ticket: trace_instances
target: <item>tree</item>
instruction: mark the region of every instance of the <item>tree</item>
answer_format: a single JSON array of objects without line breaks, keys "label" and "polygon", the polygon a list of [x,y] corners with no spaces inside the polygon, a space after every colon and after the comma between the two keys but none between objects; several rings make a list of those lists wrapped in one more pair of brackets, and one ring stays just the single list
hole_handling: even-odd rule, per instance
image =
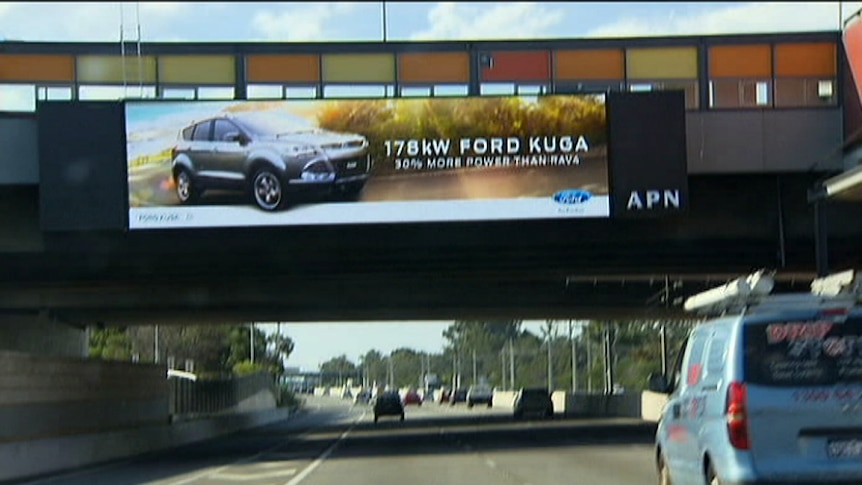
[{"label": "tree", "polygon": [[382,385],[386,382],[387,376],[387,364],[383,355],[378,350],[370,350],[360,358],[360,365],[362,373],[367,384],[373,386]]},{"label": "tree", "polygon": [[345,353],[321,364],[319,369],[321,373],[322,384],[327,385],[344,385],[348,377],[357,377],[357,368],[355,364],[346,357]]},{"label": "tree", "polygon": [[89,345],[89,356],[93,358],[99,358],[105,360],[131,360],[132,348],[131,342],[126,332],[125,328],[113,327],[106,327],[104,328],[95,328],[90,332]]}]

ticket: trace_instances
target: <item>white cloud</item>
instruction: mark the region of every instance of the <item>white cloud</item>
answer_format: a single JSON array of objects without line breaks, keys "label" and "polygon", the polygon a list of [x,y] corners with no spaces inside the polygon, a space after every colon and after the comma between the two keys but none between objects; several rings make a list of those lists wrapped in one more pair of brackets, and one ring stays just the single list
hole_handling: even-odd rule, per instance
[{"label": "white cloud", "polygon": [[[744,3],[728,7],[717,8],[711,7],[709,3],[704,3],[702,12],[680,15],[671,14],[663,17],[624,17],[612,23],[595,28],[587,33],[586,37],[614,37],[722,34],[838,30],[838,2],[795,2],[775,3]],[[852,7],[851,2],[844,2],[845,16],[849,15],[848,10]]]},{"label": "white cloud", "polygon": [[252,20],[253,27],[263,35],[264,40],[277,41],[307,41],[328,40],[328,32],[334,30],[342,30],[339,28],[333,29],[337,24],[335,18],[352,12],[356,5],[352,2],[344,2],[326,3],[322,2],[305,7],[291,7],[278,12],[268,10],[256,12]]},{"label": "white cloud", "polygon": [[555,9],[549,9],[533,2],[514,2],[493,4],[493,6],[471,7],[459,5],[455,2],[439,2],[428,12],[429,28],[412,35],[411,40],[454,40],[475,39],[528,38],[547,37],[551,27],[563,22],[563,11]]}]

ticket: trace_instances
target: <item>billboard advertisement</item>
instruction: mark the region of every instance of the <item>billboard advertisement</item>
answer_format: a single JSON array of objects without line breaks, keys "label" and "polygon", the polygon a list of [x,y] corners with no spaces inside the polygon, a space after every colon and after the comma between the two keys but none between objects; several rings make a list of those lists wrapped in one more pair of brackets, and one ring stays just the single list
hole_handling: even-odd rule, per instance
[{"label": "billboard advertisement", "polygon": [[495,220],[605,218],[610,214],[607,113],[605,95],[556,95],[536,97],[401,98],[385,99],[195,102],[151,101],[125,102],[126,147],[130,229]]}]

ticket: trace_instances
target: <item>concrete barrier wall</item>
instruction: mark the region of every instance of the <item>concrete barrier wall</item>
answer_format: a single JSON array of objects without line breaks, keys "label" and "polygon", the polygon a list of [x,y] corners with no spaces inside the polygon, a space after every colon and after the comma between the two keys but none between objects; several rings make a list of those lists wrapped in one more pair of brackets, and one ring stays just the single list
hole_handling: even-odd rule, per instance
[{"label": "concrete barrier wall", "polygon": [[[569,416],[592,417],[621,417],[640,418],[650,420],[655,414],[657,405],[659,413],[662,405],[659,397],[649,396],[643,396],[639,393],[629,393],[609,395],[578,393],[574,394],[566,391],[554,391],[551,396],[555,413]],[[513,391],[501,391],[497,390],[494,394],[494,408],[512,409],[517,392]]]},{"label": "concrete barrier wall", "polygon": [[7,480],[19,480],[46,474],[59,472],[188,444],[283,420],[289,416],[289,411],[285,407],[272,410],[224,416],[204,420],[146,427],[121,431],[7,443],[0,442],[0,482]]},{"label": "concrete barrier wall", "polygon": [[0,352],[0,440],[25,440],[104,431],[164,423],[169,422],[168,391],[164,368],[158,365],[103,361],[28,354],[17,352]]},{"label": "concrete barrier wall", "polygon": [[73,357],[85,357],[87,350],[87,331],[53,321],[47,315],[5,315],[0,318],[0,351],[26,352],[41,355],[47,355]]},{"label": "concrete barrier wall", "polygon": [[642,418],[648,421],[657,422],[668,401],[668,395],[664,394],[647,391],[642,393],[641,398]]}]

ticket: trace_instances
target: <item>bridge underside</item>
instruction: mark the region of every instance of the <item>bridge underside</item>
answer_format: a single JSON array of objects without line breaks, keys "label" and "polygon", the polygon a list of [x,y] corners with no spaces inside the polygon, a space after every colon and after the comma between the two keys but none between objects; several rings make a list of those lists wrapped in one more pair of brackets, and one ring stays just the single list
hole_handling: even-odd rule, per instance
[{"label": "bridge underside", "polygon": [[[815,179],[812,175],[690,176],[690,210],[685,216],[633,219],[273,228],[139,231],[108,233],[38,233],[38,249],[0,253],[0,311],[15,313],[47,312],[72,324],[219,323],[241,321],[307,321],[481,318],[680,318],[679,299],[764,266],[778,270],[782,288],[804,291],[814,274],[813,212],[804,195]],[[858,225],[859,202],[842,202],[827,206],[829,267],[836,270],[862,266],[862,226]],[[34,188],[22,190],[16,205],[38,203]],[[13,218],[0,210],[0,222]]]}]

